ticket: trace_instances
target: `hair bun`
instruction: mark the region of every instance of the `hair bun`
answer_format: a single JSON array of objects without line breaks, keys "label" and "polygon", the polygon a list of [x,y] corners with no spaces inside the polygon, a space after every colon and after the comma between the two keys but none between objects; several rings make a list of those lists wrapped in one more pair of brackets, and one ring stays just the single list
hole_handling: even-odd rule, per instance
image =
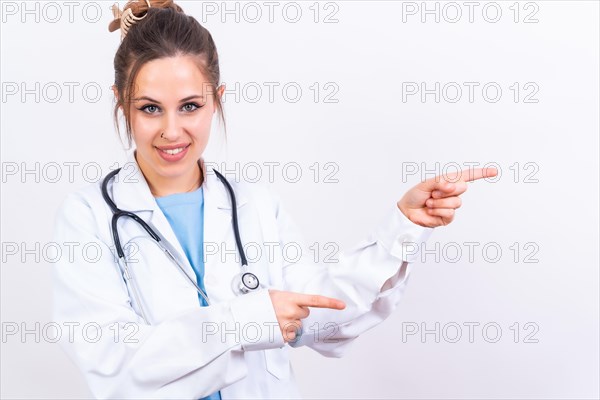
[{"label": "hair bun", "polygon": [[170,8],[182,13],[183,13],[183,9],[172,0],[153,0],[151,4],[151,0],[128,0],[122,11],[116,2],[111,8],[113,12],[114,20],[110,22],[108,29],[111,32],[121,29],[121,40],[123,40],[131,26],[146,17],[147,13],[150,8]]}]

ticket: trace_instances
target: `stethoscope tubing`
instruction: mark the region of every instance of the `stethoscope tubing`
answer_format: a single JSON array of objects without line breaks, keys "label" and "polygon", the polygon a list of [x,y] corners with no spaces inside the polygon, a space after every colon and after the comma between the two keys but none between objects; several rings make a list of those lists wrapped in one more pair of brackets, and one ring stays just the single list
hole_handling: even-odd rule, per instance
[{"label": "stethoscope tubing", "polygon": [[[118,230],[118,222],[121,217],[127,217],[132,219],[144,228],[144,229],[167,256],[179,269],[202,297],[206,301],[207,305],[211,304],[206,293],[199,287],[195,280],[189,276],[176,258],[161,242],[162,238],[143,220],[135,213],[119,209],[108,193],[108,182],[122,169],[119,168],[107,174],[103,181],[101,189],[103,198],[110,208],[113,214],[111,222],[111,227],[113,239],[117,253],[119,266],[122,259],[123,263],[123,275],[133,289],[134,296],[139,306],[144,321],[149,324],[147,316],[144,311],[141,298],[134,281],[133,273],[129,268],[123,249],[121,245]],[[232,222],[236,244],[241,259],[242,269],[248,265],[241,241],[238,224],[236,197],[232,187],[225,177],[217,171],[213,169],[214,172],[227,189],[230,195],[232,210]]]}]

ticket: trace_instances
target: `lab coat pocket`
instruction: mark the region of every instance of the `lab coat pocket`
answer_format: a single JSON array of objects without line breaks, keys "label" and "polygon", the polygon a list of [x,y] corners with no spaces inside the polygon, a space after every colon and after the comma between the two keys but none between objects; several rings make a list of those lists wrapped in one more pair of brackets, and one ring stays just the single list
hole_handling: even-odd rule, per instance
[{"label": "lab coat pocket", "polygon": [[289,355],[288,353],[289,347],[285,346],[281,348],[270,349],[264,350],[267,371],[280,380],[288,380],[290,377],[290,370]]}]

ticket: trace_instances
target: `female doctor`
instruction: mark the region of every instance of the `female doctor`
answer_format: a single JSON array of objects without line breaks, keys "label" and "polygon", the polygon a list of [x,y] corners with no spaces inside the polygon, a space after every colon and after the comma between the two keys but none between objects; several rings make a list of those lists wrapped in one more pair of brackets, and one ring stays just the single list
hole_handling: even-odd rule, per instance
[{"label": "female doctor", "polygon": [[[99,249],[94,259],[76,255],[53,264],[54,289],[54,321],[71,326],[71,335],[61,337],[61,346],[81,370],[95,398],[300,398],[287,355],[290,347],[307,346],[328,357],[341,357],[355,338],[389,316],[399,302],[416,255],[415,244],[424,243],[434,227],[451,223],[468,181],[495,175],[496,170],[472,170],[458,175],[433,178],[412,188],[391,208],[385,222],[353,249],[340,254],[339,262],[324,269],[307,258],[288,260],[283,250],[287,244],[303,244],[300,233],[276,196],[262,185],[230,182],[205,165],[202,155],[209,138],[211,122],[216,111],[223,118],[218,55],[210,33],[171,0],[147,0],[128,3],[123,11],[114,6],[115,19],[108,30],[121,29],[121,43],[115,57],[115,120],[120,110],[125,117],[128,139],[135,141],[135,150],[129,154],[127,163],[116,173],[67,196],[56,215],[55,243],[78,243]],[[247,243],[261,256],[250,259],[242,252]]]}]

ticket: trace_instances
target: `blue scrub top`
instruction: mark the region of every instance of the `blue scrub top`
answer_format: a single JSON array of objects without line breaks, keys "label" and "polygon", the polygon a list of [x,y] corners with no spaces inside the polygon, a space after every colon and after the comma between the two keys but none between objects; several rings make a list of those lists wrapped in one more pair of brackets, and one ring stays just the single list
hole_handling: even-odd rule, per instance
[{"label": "blue scrub top", "polygon": [[[179,193],[157,198],[155,200],[169,222],[190,263],[194,270],[198,286],[206,293],[203,280],[204,272],[203,238],[204,220],[204,210],[203,187],[194,191],[185,193]],[[215,393],[200,400],[221,400],[220,392]],[[202,307],[207,305],[203,297],[198,293],[199,301]]]}]

